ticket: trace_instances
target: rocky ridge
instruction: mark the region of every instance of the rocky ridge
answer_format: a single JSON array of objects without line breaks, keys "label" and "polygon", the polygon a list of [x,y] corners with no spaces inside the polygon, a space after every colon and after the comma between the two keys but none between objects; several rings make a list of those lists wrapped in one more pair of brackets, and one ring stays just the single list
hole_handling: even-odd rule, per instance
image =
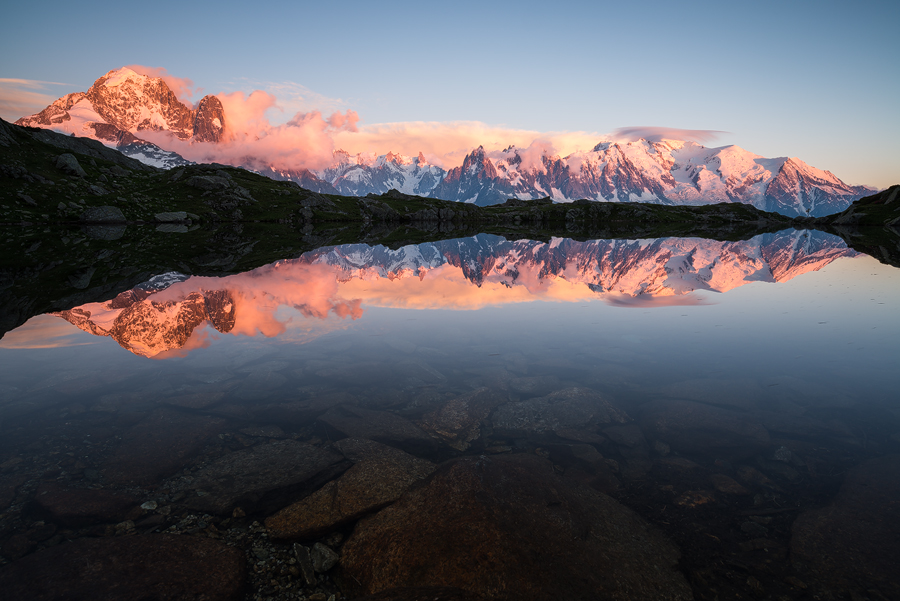
[{"label": "rocky ridge", "polygon": [[[792,217],[819,217],[839,212],[854,201],[875,191],[867,186],[849,186],[829,172],[813,168],[797,158],[765,158],[735,146],[708,148],[686,140],[639,140],[631,142],[600,142],[589,151],[579,151],[563,157],[543,153],[537,161],[525,158],[525,152],[512,146],[502,151],[487,153],[482,146],[471,151],[459,166],[447,170],[428,163],[421,153],[415,158],[392,153],[376,156],[335,151],[333,165],[316,172],[273,163],[261,171],[267,176],[294,181],[315,192],[359,196],[384,193],[392,189],[411,194],[484,206],[498,204],[511,197],[526,200],[549,197],[561,203],[584,199],[613,202],[641,202],[668,205],[704,205],[725,202],[749,204],[761,210],[780,213]],[[87,92],[65,95],[37,114],[17,120],[20,125],[48,128],[81,136],[91,136],[155,166],[172,167],[187,163],[181,156],[133,136],[143,131],[168,131],[181,140],[219,144],[227,138],[227,121],[221,101],[211,94],[202,98],[194,110],[181,103],[161,79],[140,75],[127,68],[111,71],[96,81]]]}]

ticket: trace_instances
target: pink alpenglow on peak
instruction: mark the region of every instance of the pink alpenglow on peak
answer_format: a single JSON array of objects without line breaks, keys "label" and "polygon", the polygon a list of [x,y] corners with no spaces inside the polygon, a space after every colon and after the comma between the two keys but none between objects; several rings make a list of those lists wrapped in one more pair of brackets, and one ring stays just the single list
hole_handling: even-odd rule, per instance
[{"label": "pink alpenglow on peak", "polygon": [[65,95],[37,114],[19,119],[18,124],[48,128],[101,140],[138,159],[165,168],[191,161],[224,163],[248,168],[278,179],[288,179],[314,191],[359,196],[395,189],[405,193],[484,205],[548,197],[560,203],[580,200],[699,205],[734,201],[791,216],[821,216],[841,211],[854,201],[875,191],[869,187],[848,185],[829,172],[811,167],[799,159],[765,158],[736,146],[709,148],[702,144],[725,132],[650,126],[622,127],[609,136],[579,132],[539,132],[487,126],[477,122],[413,122],[359,126],[360,117],[353,109],[324,115],[319,111],[297,112],[286,123],[274,124],[268,116],[280,109],[277,97],[263,90],[206,95],[192,107],[183,102],[196,92],[190,80],[170,76],[164,69],[133,66],[111,71],[96,81],[87,92]]}]

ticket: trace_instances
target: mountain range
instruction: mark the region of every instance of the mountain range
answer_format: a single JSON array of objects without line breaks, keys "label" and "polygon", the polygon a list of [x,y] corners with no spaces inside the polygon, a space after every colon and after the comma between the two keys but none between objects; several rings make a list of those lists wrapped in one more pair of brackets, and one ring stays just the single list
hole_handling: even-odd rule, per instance
[{"label": "mountain range", "polygon": [[[677,298],[696,290],[724,292],[754,281],[785,282],[802,273],[816,271],[840,257],[857,255],[840,238],[815,231],[787,230],[734,242],[692,238],[663,238],[652,240],[603,240],[581,241],[557,238],[548,243],[486,235],[406,246],[398,249],[360,244],[326,247],[243,274],[194,280],[171,272],[118,295],[111,301],[84,305],[55,314],[89,333],[111,337],[131,353],[150,357],[185,346],[195,329],[208,322],[220,333],[256,331],[248,325],[265,313],[263,324],[275,319],[273,312],[282,304],[304,308],[304,316],[323,319],[329,314],[361,316],[366,303],[407,306],[410,297],[394,283],[398,280],[424,281],[430,291],[444,283],[465,282],[476,304],[528,299],[538,300],[552,294],[553,286],[575,291],[578,300],[606,295],[620,303],[650,302],[663,297]],[[431,295],[429,307],[460,308],[459,295]],[[392,281],[386,289],[377,284]]]},{"label": "mountain range", "polygon": [[[759,209],[794,216],[822,216],[840,212],[856,200],[875,191],[872,187],[848,185],[830,172],[814,168],[798,158],[765,158],[735,146],[709,148],[688,140],[640,140],[628,142],[601,141],[590,150],[576,152],[564,157],[543,154],[537,159],[512,145],[501,152],[489,152],[480,146],[468,153],[461,165],[448,170],[428,162],[421,152],[416,158],[389,152],[383,155],[334,151],[332,164],[321,170],[295,169],[255,156],[253,170],[272,178],[293,181],[312,191],[353,196],[380,194],[395,189],[403,193],[488,206],[513,198],[526,200],[549,197],[558,203],[584,199],[617,202],[643,202],[697,205],[725,202],[748,203]],[[205,95],[193,109],[180,101],[163,80],[124,68],[112,71],[95,81],[88,91],[65,95],[37,114],[19,119],[16,124],[44,128],[96,139],[146,163],[168,169],[190,163],[176,153],[141,138],[142,132],[170,132],[177,140],[194,143],[227,144],[228,118],[218,96]]]}]

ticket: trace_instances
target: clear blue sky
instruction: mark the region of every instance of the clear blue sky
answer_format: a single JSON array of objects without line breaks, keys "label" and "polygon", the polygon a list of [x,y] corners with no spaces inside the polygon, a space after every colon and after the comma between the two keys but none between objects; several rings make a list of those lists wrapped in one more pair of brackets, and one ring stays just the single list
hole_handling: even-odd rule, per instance
[{"label": "clear blue sky", "polygon": [[84,91],[106,71],[131,63],[166,68],[171,75],[190,78],[207,93],[261,88],[275,91],[303,85],[325,109],[353,109],[359,113],[362,125],[391,122],[464,120],[526,130],[608,132],[624,126],[658,126],[729,131],[708,145],[736,144],[764,156],[796,156],[847,181],[884,187],[900,180],[900,45],[897,41],[900,1],[853,2],[408,2],[270,2],[242,3],[14,2],[3,7],[4,34],[0,40],[0,78],[66,83],[29,89],[54,98],[71,91]]}]

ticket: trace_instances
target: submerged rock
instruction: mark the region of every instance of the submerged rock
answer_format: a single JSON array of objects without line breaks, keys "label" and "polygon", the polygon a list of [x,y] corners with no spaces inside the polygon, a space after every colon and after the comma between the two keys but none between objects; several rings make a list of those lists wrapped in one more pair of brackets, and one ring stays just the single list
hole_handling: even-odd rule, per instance
[{"label": "submerged rock", "polygon": [[460,589],[449,587],[404,587],[392,589],[358,599],[355,601],[483,601],[483,596]]},{"label": "submerged rock", "polygon": [[99,523],[119,522],[139,504],[140,498],[128,494],[100,489],[87,489],[67,488],[55,483],[42,483],[37,489],[31,503],[31,512],[40,517],[57,523],[64,526],[77,527]]},{"label": "submerged rock", "polygon": [[534,376],[530,377],[522,377],[514,378],[509,381],[509,389],[513,392],[526,397],[542,396],[550,393],[560,387],[559,379],[554,376]]},{"label": "submerged rock", "polygon": [[498,407],[492,418],[494,430],[498,436],[519,437],[560,432],[562,437],[570,438],[572,430],[591,431],[603,425],[624,423],[631,420],[626,413],[616,408],[601,393],[585,388],[567,388],[546,396],[523,401],[507,403]]},{"label": "submerged rock", "polygon": [[345,405],[331,409],[318,419],[327,424],[339,432],[349,437],[367,439],[416,452],[426,452],[435,448],[435,442],[429,435],[410,421],[394,413],[367,409],[351,405]]},{"label": "submerged rock", "polygon": [[383,507],[395,501],[414,483],[428,476],[435,468],[434,464],[426,460],[417,458],[397,449],[366,440],[345,439],[334,444],[347,458],[355,462],[354,466],[337,479],[328,483],[318,491],[282,510],[266,520],[265,524],[271,536],[283,539],[303,539],[326,533],[337,527]]},{"label": "submerged rock", "polygon": [[119,601],[123,599],[144,599],[180,601],[187,599],[211,601],[236,601],[243,598],[245,572],[243,551],[208,538],[166,535],[138,535],[123,537],[92,539],[86,538],[44,549],[0,569],[0,589],[4,598],[37,601],[59,601],[75,599],[90,599],[94,601]]},{"label": "submerged rock", "polygon": [[167,409],[158,409],[124,434],[123,441],[104,465],[104,475],[108,481],[118,484],[151,485],[182,468],[189,458],[198,452],[206,440],[220,432],[227,423],[223,419],[187,414]]},{"label": "submerged rock", "polygon": [[[897,567],[900,563],[900,521],[897,514],[897,505],[900,498],[900,455],[890,455],[867,461],[848,472],[840,491],[832,504],[824,508],[805,512],[796,519],[792,528],[791,550],[793,564],[800,569],[808,569],[814,577],[813,581],[819,582],[842,598],[848,593],[851,598],[877,598],[900,599],[900,581],[897,577]],[[879,593],[877,597],[867,593],[873,589]]]},{"label": "submerged rock", "polygon": [[469,393],[451,399],[441,406],[423,416],[420,423],[423,428],[445,441],[452,447],[461,451],[467,450],[472,442],[480,437],[481,424],[497,406],[504,402],[504,398],[488,388],[480,388]]},{"label": "submerged rock", "polygon": [[499,600],[590,599],[692,599],[691,589],[676,568],[679,550],[633,512],[604,494],[571,484],[555,474],[551,463],[534,455],[517,454],[489,458],[468,457],[446,463],[422,486],[410,490],[396,503],[360,522],[342,550],[341,568],[354,594],[371,594],[401,586],[418,587],[453,587]]},{"label": "submerged rock", "polygon": [[734,454],[744,454],[753,453],[771,444],[768,431],[749,414],[691,401],[663,399],[649,402],[641,406],[641,424],[649,438],[662,440],[676,450],[686,452],[704,452],[713,450],[730,452]]},{"label": "submerged rock", "polygon": [[324,482],[345,470],[349,465],[339,453],[292,440],[276,440],[226,455],[197,472],[192,488],[204,495],[191,495],[185,502],[189,507],[222,515],[230,515],[237,506],[248,512],[260,510],[270,511],[284,504],[284,499],[300,493],[314,490]]}]

